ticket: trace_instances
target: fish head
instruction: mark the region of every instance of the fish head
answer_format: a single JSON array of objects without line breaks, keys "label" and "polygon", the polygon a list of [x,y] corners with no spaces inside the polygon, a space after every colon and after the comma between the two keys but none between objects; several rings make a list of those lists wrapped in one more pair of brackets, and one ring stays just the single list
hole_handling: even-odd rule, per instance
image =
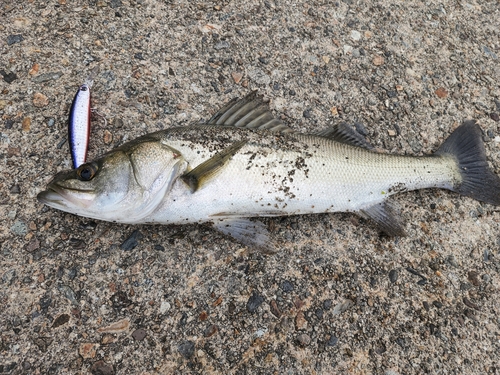
[{"label": "fish head", "polygon": [[48,185],[46,190],[39,193],[37,197],[40,202],[54,208],[81,216],[102,220],[125,223],[141,223],[161,202],[176,180],[186,169],[187,164],[179,153],[167,146],[151,142],[147,142],[118,148],[96,160],[82,165],[79,168],[58,173]]}]

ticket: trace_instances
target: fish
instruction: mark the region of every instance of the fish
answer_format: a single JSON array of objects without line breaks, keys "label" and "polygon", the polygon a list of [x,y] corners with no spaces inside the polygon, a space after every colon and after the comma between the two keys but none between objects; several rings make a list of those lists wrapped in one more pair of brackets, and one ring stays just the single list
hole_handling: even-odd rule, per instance
[{"label": "fish", "polygon": [[482,130],[474,120],[467,120],[454,130],[434,154],[422,156],[407,156],[376,151],[360,134],[343,122],[311,135],[297,132],[272,115],[266,102],[255,91],[241,99],[236,98],[230,101],[205,122],[170,128],[145,135],[119,146],[93,161],[82,165],[77,169],[58,173],[37,197],[40,202],[59,210],[94,219],[127,224],[206,224],[250,248],[272,253],[279,250],[265,224],[254,218],[340,212],[354,212],[375,222],[381,231],[390,236],[406,235],[405,225],[389,197],[395,194],[418,189],[437,188],[446,189],[494,205],[500,205],[500,178],[489,168],[482,139]]},{"label": "fish", "polygon": [[93,84],[94,78],[98,71],[97,66],[85,81],[79,88],[72,102],[69,117],[68,127],[70,151],[72,158],[73,169],[75,169],[86,162],[90,135],[91,111],[91,106],[90,102],[91,98],[91,88]]}]

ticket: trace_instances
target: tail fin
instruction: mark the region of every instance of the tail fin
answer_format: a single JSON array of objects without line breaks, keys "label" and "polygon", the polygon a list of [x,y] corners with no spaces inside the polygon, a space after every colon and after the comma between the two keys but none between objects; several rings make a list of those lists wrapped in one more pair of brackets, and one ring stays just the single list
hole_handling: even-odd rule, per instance
[{"label": "tail fin", "polygon": [[459,186],[455,186],[454,191],[477,200],[496,205],[500,205],[500,178],[493,172],[489,169],[482,138],[482,133],[480,128],[474,120],[468,120],[458,127],[441,146],[436,153],[438,155],[451,155],[456,159],[462,176],[462,182]]}]

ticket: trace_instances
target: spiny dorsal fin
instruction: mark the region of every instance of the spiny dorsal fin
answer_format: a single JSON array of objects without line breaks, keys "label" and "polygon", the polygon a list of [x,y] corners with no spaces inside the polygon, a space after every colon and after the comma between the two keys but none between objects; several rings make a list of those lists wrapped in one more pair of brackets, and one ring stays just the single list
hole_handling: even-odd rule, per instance
[{"label": "spiny dorsal fin", "polygon": [[398,215],[396,210],[393,205],[387,202],[388,201],[384,201],[373,205],[360,210],[361,216],[368,218],[374,221],[379,227],[383,232],[392,237],[397,236],[405,236],[406,234],[404,227],[404,223]]},{"label": "spiny dorsal fin", "polygon": [[235,143],[208,159],[189,172],[180,177],[191,189],[192,193],[196,192],[199,188],[201,184],[218,173],[228,160],[242,148],[246,144],[246,140],[235,142]]},{"label": "spiny dorsal fin", "polygon": [[353,146],[360,147],[371,150],[375,148],[369,143],[368,143],[364,137],[355,131],[345,123],[339,123],[330,128],[325,129],[313,134],[319,136],[331,139],[338,142],[348,144]]},{"label": "spiny dorsal fin", "polygon": [[275,132],[294,132],[281,121],[275,118],[269,110],[268,104],[263,102],[262,96],[258,95],[256,90],[242,98],[234,98],[217,112],[212,118],[204,124],[211,125],[232,126],[259,130],[266,129]]}]

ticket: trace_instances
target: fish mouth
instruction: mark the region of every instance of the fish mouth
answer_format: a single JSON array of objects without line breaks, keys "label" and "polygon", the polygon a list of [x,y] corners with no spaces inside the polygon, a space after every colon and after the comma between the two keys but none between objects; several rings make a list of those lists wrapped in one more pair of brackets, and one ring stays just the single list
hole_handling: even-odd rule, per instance
[{"label": "fish mouth", "polygon": [[64,210],[70,208],[85,208],[89,206],[92,200],[91,190],[83,190],[64,187],[61,187],[55,184],[47,185],[47,190],[40,192],[37,196],[38,201],[51,207]]}]

